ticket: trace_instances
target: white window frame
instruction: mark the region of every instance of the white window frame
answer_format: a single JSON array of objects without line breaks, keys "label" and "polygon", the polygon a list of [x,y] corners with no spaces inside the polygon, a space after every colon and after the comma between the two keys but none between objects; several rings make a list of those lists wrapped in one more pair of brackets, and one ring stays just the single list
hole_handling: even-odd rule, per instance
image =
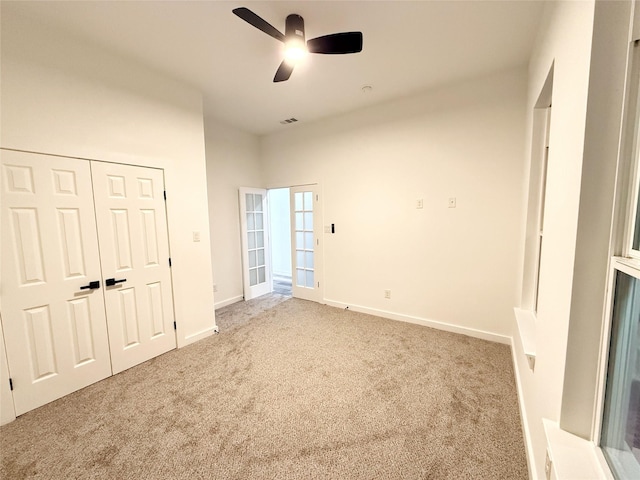
[{"label": "white window frame", "polygon": [[542,259],[545,206],[547,183],[547,174],[549,166],[550,146],[551,117],[554,71],[555,67],[552,63],[533,109],[531,132],[531,155],[530,159],[525,242],[524,263],[521,298],[519,310],[528,317],[527,323],[535,322],[537,316]]},{"label": "white window frame", "polygon": [[[619,175],[623,175],[623,181],[619,181],[622,195],[619,199],[617,207],[623,211],[624,220],[621,256],[640,260],[640,250],[633,250],[633,242],[638,203],[638,195],[640,195],[640,44],[640,9],[635,8],[633,14],[634,18],[633,23],[632,42],[628,56],[626,96],[625,103],[624,123],[620,143]],[[628,174],[626,184],[624,180],[625,170]]]},{"label": "white window frame", "polygon": [[598,381],[597,401],[594,416],[592,435],[593,441],[596,447],[597,456],[604,471],[608,474],[608,478],[614,478],[610,471],[609,465],[600,446],[602,429],[609,355],[609,346],[611,338],[611,333],[616,286],[617,272],[621,272],[640,280],[640,261],[638,260],[626,257],[613,257],[610,265],[606,305],[605,316],[602,329]]},{"label": "white window frame", "polygon": [[[640,117],[640,103],[636,107],[636,111],[635,128],[632,153],[633,163],[630,177],[631,181],[628,200],[627,211],[627,215],[625,223],[625,232],[624,236],[625,240],[624,247],[625,256],[640,260],[640,250],[633,248],[633,243],[635,232],[636,217],[638,214],[638,195],[640,195]],[[638,95],[638,102],[640,102],[640,93]],[[640,51],[638,56],[640,59]]]},{"label": "white window frame", "polygon": [[537,235],[536,252],[534,268],[533,302],[532,311],[537,314],[538,307],[540,280],[540,271],[542,255],[542,248],[544,233],[544,223],[546,203],[547,177],[550,140],[550,130],[552,106],[544,107],[545,114],[544,127],[544,135],[542,149],[540,157],[540,171],[538,189],[537,224]]},{"label": "white window frame", "polygon": [[[640,250],[633,250],[633,242],[640,189],[640,46],[636,40],[628,57],[627,96],[624,117],[623,131],[620,142],[618,174],[619,178],[618,185],[619,191],[616,206],[621,212],[613,232],[614,255],[611,259],[607,282],[607,296],[602,327],[595,409],[592,424],[591,440],[594,444],[596,455],[607,478],[614,480],[613,474],[600,446],[602,431],[610,345],[616,287],[617,272],[621,272],[640,280]],[[640,27],[640,23],[636,20],[637,27]],[[633,39],[637,37],[636,31]]]}]

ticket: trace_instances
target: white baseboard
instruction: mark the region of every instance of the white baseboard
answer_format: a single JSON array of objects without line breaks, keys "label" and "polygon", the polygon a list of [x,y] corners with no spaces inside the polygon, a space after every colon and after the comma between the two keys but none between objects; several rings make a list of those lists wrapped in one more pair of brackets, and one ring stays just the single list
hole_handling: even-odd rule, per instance
[{"label": "white baseboard", "polygon": [[480,330],[450,324],[433,320],[402,314],[355,305],[328,299],[324,299],[327,305],[344,309],[347,307],[351,310],[384,318],[416,324],[454,333],[462,334],[472,337],[508,345],[511,345],[511,337],[506,336]]},{"label": "white baseboard", "polygon": [[245,298],[241,295],[234,297],[219,302],[215,302],[214,305],[214,309],[218,309],[238,302],[243,300]]},{"label": "white baseboard", "polygon": [[214,334],[218,332],[218,325],[214,325],[204,330],[188,336],[181,341],[179,339],[177,347],[180,348],[189,345],[205,338]]},{"label": "white baseboard", "polygon": [[0,421],[0,426],[13,422],[17,418],[14,416],[5,416],[7,417],[3,418],[1,422]]},{"label": "white baseboard", "polygon": [[[529,425],[529,420],[527,414],[522,387],[522,383],[520,375],[520,371],[517,359],[515,341],[513,336],[511,339],[511,347],[513,366],[517,389],[519,409],[520,410],[521,424],[523,432],[526,450],[529,473],[529,478],[534,479],[538,479],[531,435]],[[525,368],[529,369],[529,366],[525,364]]]}]

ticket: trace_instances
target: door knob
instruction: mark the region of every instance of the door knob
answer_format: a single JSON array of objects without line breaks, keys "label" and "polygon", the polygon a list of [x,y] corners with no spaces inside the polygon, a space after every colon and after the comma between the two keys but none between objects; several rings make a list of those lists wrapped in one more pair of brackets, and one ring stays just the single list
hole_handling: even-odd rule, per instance
[{"label": "door knob", "polygon": [[105,285],[108,286],[112,286],[117,284],[118,283],[126,282],[126,279],[121,279],[117,280],[114,278],[110,278],[105,280]]},{"label": "door knob", "polygon": [[96,289],[100,287],[100,282],[98,281],[91,281],[89,284],[84,286],[80,287],[81,291],[83,289]]}]

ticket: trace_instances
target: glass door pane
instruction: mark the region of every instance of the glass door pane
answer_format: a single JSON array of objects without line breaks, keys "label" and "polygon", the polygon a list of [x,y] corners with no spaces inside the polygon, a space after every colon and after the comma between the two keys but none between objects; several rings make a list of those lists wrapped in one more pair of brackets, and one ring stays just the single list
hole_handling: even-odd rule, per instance
[{"label": "glass door pane", "polygon": [[264,195],[260,193],[246,193],[245,195],[247,208],[246,212],[247,224],[248,251],[249,261],[249,268],[250,286],[262,284],[266,282],[265,267],[266,266],[264,248],[264,223],[262,217]]},{"label": "glass door pane", "polygon": [[313,199],[313,192],[294,192],[295,239],[296,273],[295,277],[297,287],[313,288],[314,269],[313,268],[314,244]]}]

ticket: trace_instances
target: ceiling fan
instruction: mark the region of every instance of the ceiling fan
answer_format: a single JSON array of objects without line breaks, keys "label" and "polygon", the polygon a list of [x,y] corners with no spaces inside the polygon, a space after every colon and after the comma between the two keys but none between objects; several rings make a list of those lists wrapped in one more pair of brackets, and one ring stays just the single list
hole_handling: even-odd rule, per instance
[{"label": "ceiling fan", "polygon": [[284,43],[286,48],[285,53],[285,58],[276,72],[273,82],[281,82],[289,79],[296,63],[300,59],[308,52],[322,54],[348,54],[362,51],[363,36],[361,32],[345,32],[326,35],[311,39],[305,42],[304,19],[298,14],[287,15],[284,34],[247,8],[241,7],[233,10],[233,13],[248,23],[270,36]]}]

